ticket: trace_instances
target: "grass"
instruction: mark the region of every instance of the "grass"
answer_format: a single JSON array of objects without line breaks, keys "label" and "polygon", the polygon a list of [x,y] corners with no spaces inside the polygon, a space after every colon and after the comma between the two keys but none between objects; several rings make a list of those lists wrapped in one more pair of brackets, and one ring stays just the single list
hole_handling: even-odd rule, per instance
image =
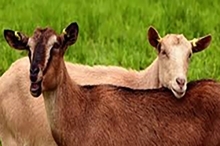
[{"label": "grass", "polygon": [[[218,7],[218,0],[198,2],[193,0],[178,1],[176,0],[167,1],[143,0],[130,1],[124,0],[115,1],[93,0],[88,1],[84,0],[73,0],[72,2],[56,0],[52,2],[44,0],[34,1],[25,0],[21,2],[14,0],[1,0],[0,17],[0,29],[10,28],[16,30],[20,30],[30,35],[37,26],[45,27],[50,26],[59,32],[71,22],[77,21],[80,27],[80,31],[79,38],[76,44],[70,48],[66,54],[65,59],[73,62],[92,65],[96,64],[113,65],[118,65],[139,70],[144,68],[149,65],[156,56],[156,52],[149,44],[146,37],[146,33],[149,26],[152,25],[159,31],[162,36],[168,33],[183,33],[186,37],[190,39],[208,34],[212,34],[213,38],[211,45],[208,49],[193,56],[190,66],[189,73],[189,79],[210,78],[214,78],[219,79],[220,67],[220,63],[217,58],[220,55],[219,42],[220,21],[216,18],[220,15],[220,10]],[[1,34],[0,41],[1,48],[0,51],[0,75],[9,67],[12,62],[21,57],[26,55],[26,53],[13,50],[6,43]]]},{"label": "grass", "polygon": [[[154,60],[156,53],[154,49],[149,44],[146,37],[146,33],[149,26],[152,25],[159,30],[161,37],[168,33],[182,33],[189,39],[205,35],[210,33],[213,37],[211,45],[208,49],[193,56],[191,62],[189,70],[189,80],[193,80],[203,78],[211,78],[220,79],[220,63],[219,59],[220,53],[220,22],[217,16],[220,16],[219,1],[217,0],[207,1],[185,0],[180,1],[176,0],[165,1],[163,0],[137,0],[133,1],[123,0],[113,0],[109,1],[101,0],[72,0],[71,2],[66,0],[61,1],[57,0],[52,1],[46,0],[31,1],[27,0],[20,1],[14,0],[0,0],[0,25],[1,31],[6,28],[21,31],[31,35],[34,29],[38,26],[44,27],[49,26],[59,32],[70,23],[74,21],[78,22],[80,29],[79,39],[75,45],[69,48],[65,56],[65,59],[72,62],[92,65],[97,64],[112,65],[116,65],[139,70],[145,68]],[[0,55],[0,75],[4,73],[13,61],[26,55],[26,53],[17,51],[10,48],[6,43],[1,33],[0,38]]]}]

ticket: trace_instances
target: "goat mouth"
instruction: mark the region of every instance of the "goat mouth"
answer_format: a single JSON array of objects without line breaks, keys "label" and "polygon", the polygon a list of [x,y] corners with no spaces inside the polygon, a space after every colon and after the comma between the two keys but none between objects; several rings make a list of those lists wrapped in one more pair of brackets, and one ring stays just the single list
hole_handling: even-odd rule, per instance
[{"label": "goat mouth", "polygon": [[184,90],[180,91],[177,91],[177,90],[173,88],[171,89],[174,94],[176,98],[180,99],[181,98],[185,95],[185,91]]},{"label": "goat mouth", "polygon": [[39,97],[41,93],[42,89],[41,86],[41,82],[43,81],[38,81],[40,82],[32,82],[30,88],[31,95],[34,97]]}]

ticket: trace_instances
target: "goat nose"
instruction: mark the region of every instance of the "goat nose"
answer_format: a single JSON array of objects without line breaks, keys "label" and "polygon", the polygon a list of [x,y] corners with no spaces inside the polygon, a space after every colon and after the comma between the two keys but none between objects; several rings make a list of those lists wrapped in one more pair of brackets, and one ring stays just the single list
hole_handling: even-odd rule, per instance
[{"label": "goat nose", "polygon": [[39,71],[40,71],[38,67],[34,67],[30,68],[30,79],[32,82],[36,82],[38,77],[37,78]]},{"label": "goat nose", "polygon": [[183,78],[178,78],[180,77],[176,78],[176,81],[178,85],[182,88],[185,84],[186,80]]},{"label": "goat nose", "polygon": [[37,67],[33,67],[35,68],[30,68],[30,73],[33,74],[37,74],[39,72],[39,68]]}]

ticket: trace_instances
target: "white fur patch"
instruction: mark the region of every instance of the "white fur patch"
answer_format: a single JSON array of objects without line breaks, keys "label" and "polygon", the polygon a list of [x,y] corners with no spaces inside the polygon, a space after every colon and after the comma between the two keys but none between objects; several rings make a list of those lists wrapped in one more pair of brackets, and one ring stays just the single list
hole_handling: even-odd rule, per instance
[{"label": "white fur patch", "polygon": [[28,46],[31,48],[29,48],[31,52],[31,57],[30,55],[31,59],[30,57],[31,61],[33,58],[33,54],[34,50],[33,49],[35,45],[35,42],[30,38],[29,38],[28,42]]},{"label": "white fur patch", "polygon": [[55,42],[57,42],[57,37],[58,36],[54,35],[50,37],[47,43],[46,48],[47,46],[46,50],[46,54],[45,58],[46,56],[44,66],[45,68],[49,60],[50,56],[50,52]]}]

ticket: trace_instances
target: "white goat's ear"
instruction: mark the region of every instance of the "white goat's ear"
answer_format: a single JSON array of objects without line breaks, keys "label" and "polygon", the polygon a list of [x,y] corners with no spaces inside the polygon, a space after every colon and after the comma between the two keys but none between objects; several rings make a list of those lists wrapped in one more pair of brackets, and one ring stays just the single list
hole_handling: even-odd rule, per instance
[{"label": "white goat's ear", "polygon": [[12,47],[19,50],[25,50],[29,47],[27,47],[28,40],[29,38],[25,35],[20,32],[15,31],[6,29],[4,31],[4,37],[8,44]]},{"label": "white goat's ear", "polygon": [[159,42],[160,44],[161,38],[158,32],[154,27],[150,26],[148,30],[148,40],[149,42],[153,47],[157,49],[158,47]]},{"label": "white goat's ear", "polygon": [[77,39],[79,30],[78,24],[75,22],[73,22],[64,29],[63,28],[64,43],[66,45],[71,45],[75,43]]},{"label": "white goat's ear", "polygon": [[190,41],[192,45],[192,49],[193,53],[199,52],[207,48],[210,44],[212,39],[211,35],[206,35],[206,36],[196,39],[194,39]]}]

